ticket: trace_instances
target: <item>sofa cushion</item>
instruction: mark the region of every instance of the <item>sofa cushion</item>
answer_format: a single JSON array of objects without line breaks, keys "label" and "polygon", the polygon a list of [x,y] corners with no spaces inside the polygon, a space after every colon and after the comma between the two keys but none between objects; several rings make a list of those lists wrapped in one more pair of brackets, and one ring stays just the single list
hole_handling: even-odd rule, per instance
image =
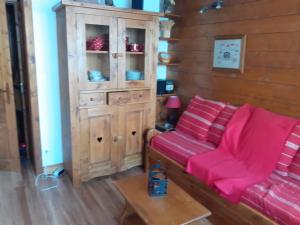
[{"label": "sofa cushion", "polygon": [[289,167],[292,163],[293,159],[297,152],[299,148],[300,144],[300,127],[298,124],[293,130],[287,139],[279,160],[276,166],[275,172],[283,176],[288,176],[289,168]]},{"label": "sofa cushion", "polygon": [[206,100],[196,95],[190,102],[185,112],[182,114],[176,127],[176,129],[180,130],[200,140],[206,140],[208,131],[212,123],[223,109],[226,105],[224,103],[212,101],[210,100]]},{"label": "sofa cushion", "polygon": [[294,180],[288,177],[283,177],[277,174],[273,173],[267,180],[263,182],[253,186],[247,189],[242,198],[242,202],[256,209],[281,224],[300,224],[300,182]]},{"label": "sofa cushion", "polygon": [[264,213],[264,198],[266,195],[266,191],[270,189],[270,187],[274,184],[279,184],[280,182],[281,181],[277,178],[281,178],[278,174],[274,173],[272,173],[270,177],[266,180],[260,183],[250,187],[246,189],[242,196],[241,201],[242,202],[254,208],[263,213]]},{"label": "sofa cushion", "polygon": [[216,148],[214,144],[196,139],[196,138],[180,131],[173,131],[171,132],[163,133],[152,138],[151,143],[151,147],[167,156],[172,159],[185,166],[189,158],[192,156],[210,151],[214,150]]},{"label": "sofa cushion", "polygon": [[292,163],[289,168],[289,177],[290,177],[296,180],[300,181],[300,150],[298,150],[298,152],[295,156]]},{"label": "sofa cushion", "polygon": [[220,143],[226,126],[230,120],[237,109],[237,107],[230,105],[226,105],[225,107],[216,118],[213,122],[211,127],[209,129],[207,137],[207,140],[217,145],[217,147]]}]

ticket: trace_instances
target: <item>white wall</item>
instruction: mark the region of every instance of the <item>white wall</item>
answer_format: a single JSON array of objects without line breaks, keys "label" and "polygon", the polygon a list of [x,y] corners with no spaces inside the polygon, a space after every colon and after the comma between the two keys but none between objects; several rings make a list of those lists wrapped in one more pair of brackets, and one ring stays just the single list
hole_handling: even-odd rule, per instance
[{"label": "white wall", "polygon": [[[43,166],[47,166],[62,163],[63,161],[62,147],[61,132],[59,86],[58,61],[56,29],[56,18],[52,8],[60,0],[32,0],[34,32],[37,74],[38,89],[41,133],[42,156]],[[159,0],[145,0],[144,9],[148,11],[159,11]],[[114,0],[116,7],[131,8],[131,0]],[[166,78],[166,68],[160,66],[158,70],[158,78]],[[167,51],[167,42],[160,42],[159,51]]]},{"label": "white wall", "polygon": [[39,105],[41,136],[42,156],[43,166],[46,166],[60,163],[63,161],[62,150],[61,132],[60,111],[59,88],[58,71],[56,25],[55,13],[51,11],[52,6],[56,4],[59,0],[32,0],[34,33],[35,43],[37,78],[38,87]]}]

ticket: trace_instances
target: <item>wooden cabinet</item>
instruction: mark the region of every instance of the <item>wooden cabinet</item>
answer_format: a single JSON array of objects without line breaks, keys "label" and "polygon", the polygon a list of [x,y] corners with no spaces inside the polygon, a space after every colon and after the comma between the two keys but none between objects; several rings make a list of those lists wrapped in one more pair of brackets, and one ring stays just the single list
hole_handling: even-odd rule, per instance
[{"label": "wooden cabinet", "polygon": [[146,130],[155,127],[155,106],[157,53],[159,18],[160,14],[133,10],[124,10],[112,7],[63,0],[55,9],[57,14],[58,42],[60,69],[61,103],[63,135],[64,162],[66,170],[75,184],[100,176],[108,175],[143,164],[143,138]]}]

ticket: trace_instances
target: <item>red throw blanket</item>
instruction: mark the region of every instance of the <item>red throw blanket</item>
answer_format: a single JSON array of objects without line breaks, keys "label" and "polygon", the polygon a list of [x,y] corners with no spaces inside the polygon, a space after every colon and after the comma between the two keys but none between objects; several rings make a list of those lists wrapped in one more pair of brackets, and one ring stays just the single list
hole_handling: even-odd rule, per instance
[{"label": "red throw blanket", "polygon": [[248,104],[243,106],[236,112],[227,126],[220,145],[217,150],[203,154],[191,157],[188,162],[186,171],[204,182],[218,191],[220,195],[234,203],[238,203],[243,192],[249,187],[266,179],[273,171],[283,149],[284,144],[288,136],[296,124],[297,120],[295,119],[275,114],[260,108],[256,108]]}]

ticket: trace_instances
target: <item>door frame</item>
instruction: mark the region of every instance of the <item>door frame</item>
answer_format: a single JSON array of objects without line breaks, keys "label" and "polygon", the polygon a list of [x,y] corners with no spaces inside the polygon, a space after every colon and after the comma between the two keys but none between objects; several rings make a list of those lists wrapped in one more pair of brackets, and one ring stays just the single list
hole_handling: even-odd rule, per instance
[{"label": "door frame", "polygon": [[17,138],[16,113],[14,100],[12,79],[12,75],[10,61],[10,55],[8,33],[7,29],[6,4],[5,2],[0,2],[0,50],[1,48],[0,57],[0,88],[1,94],[6,95],[3,99],[3,103],[1,102],[4,106],[4,115],[5,125],[5,129],[1,131],[6,133],[6,137],[7,145],[4,151],[8,151],[6,156],[2,159],[0,159],[0,170],[20,172],[20,165],[18,149]]},{"label": "door frame", "polygon": [[28,93],[30,93],[28,96],[30,112],[30,127],[31,135],[30,139],[31,143],[31,150],[32,154],[31,157],[34,167],[36,173],[41,173],[43,169],[42,164],[41,146],[40,127],[39,117],[38,94],[37,82],[36,65],[35,55],[34,36],[33,22],[32,11],[32,0],[21,0],[21,6],[23,17],[23,33],[25,52],[26,68],[28,83]]},{"label": "door frame", "polygon": [[37,81],[35,53],[34,38],[33,20],[32,13],[32,0],[6,0],[6,2],[12,3],[16,3],[20,4],[21,16],[21,24],[20,24],[22,39],[22,47],[24,47],[23,57],[24,67],[25,76],[27,80],[27,97],[26,95],[29,111],[29,141],[30,157],[36,174],[42,173],[43,169],[42,165],[41,148],[40,126],[39,117],[38,94]]}]

